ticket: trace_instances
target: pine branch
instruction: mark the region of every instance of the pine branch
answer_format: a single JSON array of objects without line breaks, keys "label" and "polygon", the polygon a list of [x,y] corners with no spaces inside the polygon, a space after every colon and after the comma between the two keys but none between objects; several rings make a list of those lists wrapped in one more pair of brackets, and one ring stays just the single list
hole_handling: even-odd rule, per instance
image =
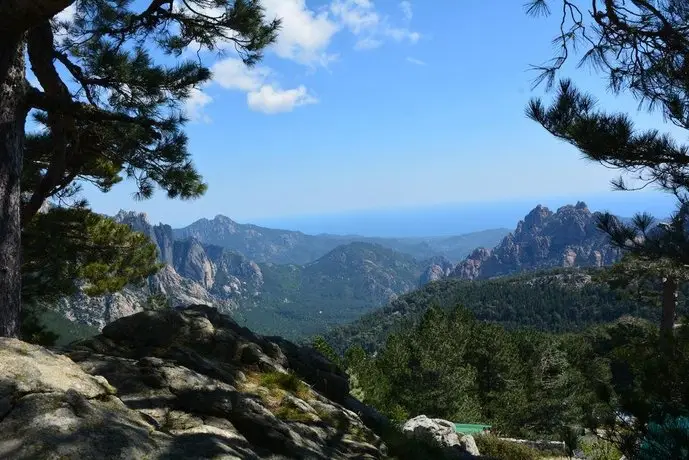
[{"label": "pine branch", "polygon": [[47,112],[53,112],[71,115],[80,120],[88,120],[98,122],[106,122],[111,121],[128,123],[150,129],[161,126],[161,122],[145,117],[140,117],[132,116],[122,113],[108,111],[79,102],[71,101],[63,101],[56,98],[33,87],[29,87],[27,91],[27,104],[32,108],[43,110]]}]

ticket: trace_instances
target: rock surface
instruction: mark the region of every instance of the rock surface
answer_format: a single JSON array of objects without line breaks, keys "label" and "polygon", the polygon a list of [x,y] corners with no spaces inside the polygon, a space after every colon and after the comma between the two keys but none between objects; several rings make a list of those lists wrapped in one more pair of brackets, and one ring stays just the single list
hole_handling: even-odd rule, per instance
[{"label": "rock surface", "polygon": [[533,209],[517,226],[516,230],[505,237],[499,245],[492,249],[479,248],[455,267],[450,276],[466,279],[483,279],[506,275],[522,271],[560,267],[599,267],[612,264],[620,258],[620,252],[609,244],[607,236],[597,228],[597,218],[600,213],[592,213],[583,201],[573,205],[562,206],[555,213],[540,205]]},{"label": "rock surface", "polygon": [[385,445],[346,404],[357,410],[363,409],[361,403],[350,401],[346,377],[314,349],[299,347],[286,341],[258,336],[213,308],[198,305],[179,309],[137,313],[104,326],[102,335],[53,351],[12,339],[0,339],[0,458],[25,459],[164,459],[209,458],[235,459],[282,458],[319,459],[369,459],[388,458]]},{"label": "rock surface", "polygon": [[[295,331],[308,335],[322,332],[331,322],[345,322],[353,320],[362,312],[388,302],[395,297],[418,287],[422,268],[413,257],[376,244],[355,242],[338,246],[305,266],[267,264],[259,265],[243,255],[226,248],[203,243],[190,233],[185,240],[175,240],[172,228],[165,224],[151,225],[145,214],[121,211],[113,219],[147,235],[156,245],[160,262],[164,264],[160,271],[147,279],[144,287],[128,287],[117,293],[100,297],[91,297],[81,294],[59,301],[58,309],[70,320],[100,328],[110,322],[143,310],[151,295],[165,296],[173,306],[195,304],[211,305],[227,313],[237,312],[243,317],[268,319],[261,323],[257,321],[250,325],[265,332],[285,334]],[[311,320],[313,315],[329,308],[333,318],[323,318],[320,324]],[[238,238],[250,238],[244,231],[237,235],[232,233],[233,223],[219,219],[227,225],[226,231]],[[250,311],[261,309],[262,315],[256,315]],[[449,270],[445,261],[442,270]],[[265,310],[273,310],[270,317]],[[317,325],[318,329],[308,329]]]},{"label": "rock surface", "polygon": [[106,324],[120,318],[140,311],[150,295],[164,295],[173,305],[208,304],[228,313],[237,309],[245,299],[250,299],[260,291],[263,285],[263,275],[258,265],[244,256],[215,246],[203,245],[195,239],[175,242],[172,227],[163,224],[152,225],[144,213],[120,211],[114,218],[117,222],[129,225],[133,230],[145,233],[157,247],[159,261],[165,264],[160,271],[148,279],[143,287],[128,287],[117,293],[99,297],[91,297],[81,294],[61,300],[57,308],[71,320],[101,328]]},{"label": "rock surface", "polygon": [[425,262],[429,265],[423,272],[420,279],[420,284],[424,285],[430,282],[437,281],[446,277],[454,270],[454,264],[444,257],[436,257]]},{"label": "rock surface", "polygon": [[424,440],[429,440],[443,447],[447,448],[448,457],[461,459],[466,458],[473,458],[480,455],[473,437],[469,435],[460,435],[455,431],[455,426],[452,422],[442,419],[433,419],[429,418],[425,415],[420,415],[407,421],[403,426],[402,430],[407,436]]}]

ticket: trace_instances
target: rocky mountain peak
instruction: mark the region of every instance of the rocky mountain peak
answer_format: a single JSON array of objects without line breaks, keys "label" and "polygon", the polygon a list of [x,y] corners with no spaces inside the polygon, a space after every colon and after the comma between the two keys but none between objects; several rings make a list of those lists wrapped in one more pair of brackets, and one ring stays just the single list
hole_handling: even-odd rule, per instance
[{"label": "rocky mountain peak", "polygon": [[549,218],[553,214],[548,208],[543,206],[539,204],[531,211],[524,217],[522,228],[526,231],[542,226],[545,220]]},{"label": "rocky mountain peak", "polygon": [[423,285],[427,283],[439,280],[448,276],[452,271],[455,265],[446,258],[442,256],[438,256],[423,262],[426,267],[420,277],[420,284]]},{"label": "rocky mountain peak", "polygon": [[578,201],[574,207],[577,209],[584,210],[588,210],[588,207],[585,202],[581,201]]},{"label": "rocky mountain peak", "polygon": [[152,225],[146,212],[128,211],[121,209],[113,218],[116,222],[126,224],[131,226],[134,230],[139,231],[152,226]]},{"label": "rocky mountain peak", "polygon": [[619,258],[619,251],[610,245],[606,236],[597,227],[598,213],[592,213],[584,202],[579,201],[576,205],[561,206],[555,213],[540,204],[527,214],[523,220],[519,222],[515,231],[507,236],[490,253],[484,250],[476,251],[455,267],[451,275],[465,279],[489,278],[527,270],[551,268],[555,267],[600,266],[611,264]]}]

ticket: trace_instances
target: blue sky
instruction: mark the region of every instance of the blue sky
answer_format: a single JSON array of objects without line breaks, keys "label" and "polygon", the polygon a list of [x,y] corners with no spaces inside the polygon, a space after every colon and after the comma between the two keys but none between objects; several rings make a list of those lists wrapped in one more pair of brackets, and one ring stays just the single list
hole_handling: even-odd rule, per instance
[{"label": "blue sky", "polygon": [[[245,70],[230,53],[222,58],[205,52],[203,58],[214,71],[214,82],[196,92],[187,107],[194,120],[187,128],[195,163],[210,187],[203,198],[189,202],[168,199],[160,192],[153,199],[137,203],[132,199],[133,185],[124,183],[105,195],[86,187],[86,196],[96,211],[113,214],[121,208],[147,212],[152,220],[179,226],[221,213],[239,221],[263,221],[288,216],[346,213],[355,210],[434,206],[449,203],[531,201],[535,203],[554,197],[606,196],[613,173],[600,166],[583,161],[577,150],[554,139],[538,125],[523,116],[529,98],[543,92],[530,90],[534,74],[528,64],[538,64],[553,56],[551,40],[557,29],[556,19],[526,17],[521,0],[445,0],[423,1],[371,0],[263,0],[269,14],[284,18],[282,35],[257,69]],[[601,77],[568,66],[563,75],[574,77],[579,87],[592,91],[606,108],[636,112],[635,101],[608,95]],[[664,128],[658,115],[637,114],[639,126]]]}]

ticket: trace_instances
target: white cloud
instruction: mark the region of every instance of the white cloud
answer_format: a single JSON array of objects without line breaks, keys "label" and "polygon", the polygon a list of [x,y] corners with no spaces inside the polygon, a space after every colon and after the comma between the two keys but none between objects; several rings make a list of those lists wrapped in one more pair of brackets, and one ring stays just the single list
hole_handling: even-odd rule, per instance
[{"label": "white cloud", "polygon": [[338,31],[340,27],[329,15],[327,11],[315,12],[307,7],[305,0],[262,0],[267,19],[280,18],[282,23],[274,49],[277,55],[283,58],[293,60],[303,64],[310,65],[318,64],[325,65],[335,59],[336,55],[326,52],[332,38]]},{"label": "white cloud", "polygon": [[407,21],[411,20],[413,16],[413,11],[411,2],[407,0],[405,0],[400,2],[399,6],[402,11],[402,13]]},{"label": "white cloud", "polygon": [[426,62],[412,57],[407,57],[406,60],[408,62],[415,65],[422,66],[426,66],[427,64]]},{"label": "white cloud", "polygon": [[212,102],[213,98],[199,89],[195,88],[191,91],[190,96],[185,102],[185,113],[191,121],[209,123],[211,120],[207,115],[203,113],[203,108]]},{"label": "white cloud", "polygon": [[381,46],[383,42],[380,40],[369,37],[367,37],[357,41],[355,45],[355,50],[366,50],[373,49],[377,48]]},{"label": "white cloud", "polygon": [[[339,31],[349,31],[356,39],[354,49],[359,50],[368,50],[380,47],[385,41],[416,43],[422,35],[406,26],[393,25],[387,17],[380,14],[372,0],[330,0],[329,4],[317,10],[309,8],[305,0],[262,0],[267,20],[282,19],[277,41],[271,49],[278,57],[294,61],[314,69],[318,66],[326,66],[338,57],[330,48],[332,40]],[[267,67],[248,68],[239,58],[233,57],[218,61],[212,66],[213,82],[223,88],[245,92],[250,109],[270,114],[289,111],[297,107],[319,102],[303,85],[290,89],[282,89]],[[195,93],[188,109],[191,113],[199,115],[203,107],[213,100],[204,92]],[[412,19],[411,3],[403,0],[399,4],[407,24]],[[212,16],[221,15],[221,10],[210,7],[200,12]],[[191,14],[178,0],[174,4],[187,14]],[[232,51],[232,46],[226,46],[224,51]]]},{"label": "white cloud", "polygon": [[248,92],[259,88],[270,73],[270,70],[264,67],[256,67],[250,68],[237,58],[228,58],[217,62],[211,67],[214,82],[226,89],[234,89]]},{"label": "white cloud", "polygon": [[[371,0],[333,0],[330,6],[330,11],[335,18],[353,34],[359,38],[354,48],[360,50],[376,48],[381,45],[386,38],[398,42],[407,41],[413,44],[417,42],[421,36],[418,32],[413,31],[406,27],[393,26],[388,18],[380,15]],[[412,14],[410,2],[402,2],[401,6],[406,20],[410,21]]]},{"label": "white cloud", "polygon": [[294,108],[305,105],[317,103],[317,99],[309,94],[305,86],[302,85],[297,88],[288,90],[282,90],[272,85],[263,85],[259,90],[248,92],[247,99],[249,107],[253,110],[269,114],[273,114],[292,111]]},{"label": "white cloud", "polygon": [[335,0],[330,4],[330,9],[334,17],[338,18],[340,23],[350,30],[353,34],[357,35],[374,30],[380,25],[380,17],[375,10],[373,3],[369,0]]},{"label": "white cloud", "polygon": [[[329,4],[318,9],[311,9],[305,0],[261,0],[267,20],[281,18],[281,28],[278,33],[277,41],[272,47],[272,51],[281,58],[291,60],[310,67],[327,65],[338,58],[338,54],[329,50],[333,38],[338,32],[346,30],[357,37],[355,49],[369,49],[377,47],[387,38],[398,42],[407,41],[414,44],[420,38],[419,33],[403,27],[393,25],[387,17],[380,14],[372,0],[331,0]],[[216,17],[222,14],[224,10],[212,6],[204,7],[195,6],[193,10],[206,15]],[[408,24],[412,16],[411,2],[403,1],[398,4]],[[185,14],[194,14],[179,0],[175,0],[175,7]],[[222,47],[232,51],[232,43],[228,42]],[[199,45],[192,45],[190,51],[197,51]]]},{"label": "white cloud", "polygon": [[248,68],[239,58],[226,58],[212,66],[213,82],[226,89],[241,91],[247,93],[247,102],[250,109],[268,114],[272,114],[291,111],[295,108],[300,106],[317,103],[317,99],[311,95],[305,86],[301,85],[296,88],[284,90],[276,83],[267,82],[271,75],[270,69],[263,67]]},{"label": "white cloud", "polygon": [[400,42],[406,40],[407,40],[411,43],[416,43],[421,37],[419,33],[411,31],[405,28],[399,28],[389,27],[385,29],[385,35],[391,38],[396,41]]}]

